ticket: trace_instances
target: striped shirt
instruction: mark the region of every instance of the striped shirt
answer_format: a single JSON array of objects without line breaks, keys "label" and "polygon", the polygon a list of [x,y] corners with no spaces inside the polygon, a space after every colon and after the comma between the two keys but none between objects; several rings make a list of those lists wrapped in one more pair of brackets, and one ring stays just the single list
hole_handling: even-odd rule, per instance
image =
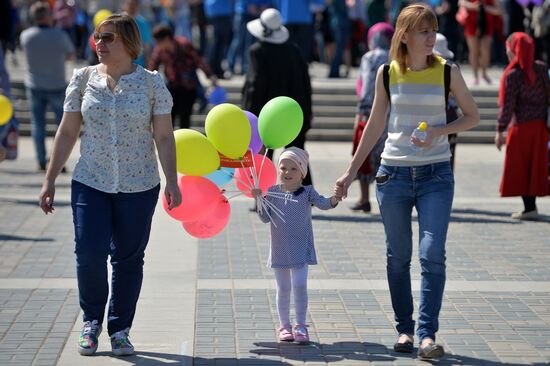
[{"label": "striped shirt", "polygon": [[416,152],[411,145],[410,138],[413,131],[418,126],[420,122],[425,121],[430,127],[440,127],[446,125],[444,74],[445,60],[437,56],[434,66],[421,71],[408,71],[402,74],[396,61],[391,62],[389,70],[389,85],[391,101],[391,109],[388,124],[388,135],[382,155],[382,164],[392,166],[416,166],[448,161],[451,156],[447,136],[435,137],[430,145]]}]

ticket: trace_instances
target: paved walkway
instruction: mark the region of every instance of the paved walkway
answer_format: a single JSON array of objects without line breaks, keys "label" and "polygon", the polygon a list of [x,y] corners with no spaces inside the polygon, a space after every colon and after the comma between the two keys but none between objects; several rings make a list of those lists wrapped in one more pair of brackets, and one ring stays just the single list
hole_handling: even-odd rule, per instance
[{"label": "paved walkway", "polygon": [[[319,265],[311,267],[309,320],[312,345],[277,344],[275,336],[276,315],[272,271],[265,267],[268,250],[268,228],[249,210],[252,200],[240,197],[231,200],[232,212],[227,229],[215,238],[200,241],[191,237],[158,206],[146,259],[144,284],[132,333],[137,355],[119,359],[110,355],[107,335],[102,334],[97,357],[80,357],[75,350],[80,323],[73,249],[73,233],[69,196],[70,174],[60,176],[57,183],[56,210],[53,215],[43,216],[36,203],[43,176],[36,172],[31,140],[23,137],[18,161],[0,163],[0,365],[316,365],[421,364],[415,357],[393,353],[391,346],[395,340],[390,301],[385,278],[384,235],[379,215],[356,214],[347,209],[358,195],[355,184],[350,198],[332,211],[315,211],[314,224]],[[450,353],[441,364],[490,365],[550,364],[550,199],[538,199],[539,210],[544,216],[540,222],[517,222],[509,218],[509,213],[521,208],[520,198],[501,199],[497,195],[503,155],[491,145],[459,145],[457,149],[456,193],[447,246],[448,278],[438,339]],[[317,189],[326,194],[349,160],[350,146],[344,143],[309,143],[312,168]],[[418,263],[413,261],[414,288],[418,289]],[[75,149],[68,165],[70,172],[77,157]]]}]

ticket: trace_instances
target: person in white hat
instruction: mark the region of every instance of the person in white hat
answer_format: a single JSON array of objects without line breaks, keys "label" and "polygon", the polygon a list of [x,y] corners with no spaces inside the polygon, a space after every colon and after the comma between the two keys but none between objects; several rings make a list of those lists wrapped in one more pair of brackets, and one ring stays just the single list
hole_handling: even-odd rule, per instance
[{"label": "person in white hat", "polygon": [[448,43],[447,39],[443,34],[439,33],[437,33],[433,51],[435,54],[447,60],[453,60],[454,58],[454,54],[448,47]]},{"label": "person in white hat", "polygon": [[289,37],[288,29],[282,25],[281,16],[278,10],[270,8],[261,13],[260,17],[247,23],[247,29],[258,40],[276,44],[281,44],[287,41]]},{"label": "person in white hat", "polygon": [[[304,149],[306,134],[311,125],[312,114],[311,99],[311,86],[307,63],[296,45],[290,42],[288,29],[282,25],[281,16],[278,10],[270,8],[263,11],[259,18],[247,23],[247,30],[258,40],[249,49],[249,66],[242,92],[242,105],[244,109],[258,116],[264,104],[273,98],[280,96],[287,96],[294,99],[301,107],[304,117],[302,128],[296,139],[287,146],[294,146]],[[305,175],[304,184],[311,185],[311,173]]]},{"label": "person in white hat", "polygon": [[[259,217],[265,223],[271,222],[271,238],[269,258],[267,266],[273,268],[277,286],[276,301],[280,325],[278,329],[278,340],[282,342],[290,342],[294,341],[301,344],[309,344],[309,336],[306,324],[306,316],[308,304],[307,284],[308,266],[317,264],[312,225],[312,206],[325,210],[336,207],[341,198],[334,196],[327,198],[321,195],[310,185],[303,185],[303,179],[307,174],[307,170],[309,156],[305,150],[295,147],[290,147],[282,152],[279,158],[278,167],[279,184],[270,187],[264,199],[262,189],[252,189],[252,193],[257,202]],[[293,330],[290,319],[290,301],[291,289],[294,293],[295,317],[295,325]]]}]

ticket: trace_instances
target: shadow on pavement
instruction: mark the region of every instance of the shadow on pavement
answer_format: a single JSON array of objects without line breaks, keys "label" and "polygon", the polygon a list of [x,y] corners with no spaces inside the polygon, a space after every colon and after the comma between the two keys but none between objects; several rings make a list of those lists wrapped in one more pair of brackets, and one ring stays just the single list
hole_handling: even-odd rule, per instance
[{"label": "shadow on pavement", "polygon": [[130,365],[164,366],[168,365],[191,366],[215,366],[219,365],[228,366],[251,365],[264,366],[291,366],[291,364],[280,361],[251,358],[212,358],[192,357],[174,354],[153,352],[141,352],[137,351],[135,355],[123,357],[118,357],[114,356],[109,352],[98,352],[92,357],[105,357],[105,363],[108,363],[110,359],[115,359],[126,362]]},{"label": "shadow on pavement", "polygon": [[[381,344],[365,342],[337,342],[333,344],[323,344],[313,342],[306,346],[293,343],[259,342],[253,344],[261,348],[249,350],[252,353],[267,356],[278,356],[293,360],[329,362],[336,362],[348,360],[371,362],[377,362],[402,363],[408,360],[413,362],[423,361],[435,365],[472,365],[495,366],[499,365],[510,366],[520,366],[526,364],[514,363],[507,363],[479,358],[451,354],[447,354],[440,360],[417,360],[416,351],[411,354],[393,352],[393,349]],[[529,365],[536,366],[549,365],[546,363],[541,362],[539,363],[530,363]]]},{"label": "shadow on pavement", "polygon": [[27,169],[19,169],[21,170],[15,169],[1,169],[2,174],[7,174],[23,176],[30,176],[43,175],[46,173],[43,171],[35,171]]},{"label": "shadow on pavement", "polygon": [[[460,212],[453,210],[450,222],[471,223],[484,223],[507,224],[519,224],[522,222],[509,218],[510,214],[506,214],[507,219],[500,219],[489,217],[482,217],[480,213],[476,213],[469,217],[466,212]],[[355,223],[372,222],[382,222],[381,216],[377,214],[340,215],[333,215],[313,214],[311,219],[321,221],[334,221]],[[413,222],[417,221],[417,217],[412,215],[412,220]],[[484,215],[491,215],[488,210]],[[505,216],[498,213],[498,216]],[[550,217],[542,216],[545,217],[550,220]],[[544,219],[539,219],[539,221],[544,221]]]},{"label": "shadow on pavement", "polygon": [[[14,199],[0,198],[0,203],[13,203],[19,205],[27,205],[39,207],[38,204],[38,198],[36,199]],[[72,204],[68,201],[59,200],[55,200],[54,205],[58,207],[66,206],[70,206]]]},{"label": "shadow on pavement", "polygon": [[14,235],[0,234],[0,241],[24,241],[45,242],[50,242],[55,240],[52,238],[42,238],[44,237],[38,238],[26,237]]},{"label": "shadow on pavement", "polygon": [[379,215],[366,214],[358,215],[330,215],[316,214],[312,214],[312,219],[322,221],[330,221],[353,222],[382,222],[381,216]]},{"label": "shadow on pavement", "polygon": [[[261,348],[249,350],[250,352],[262,356],[278,356],[289,359],[296,360],[324,362],[337,362],[345,360],[349,360],[369,362],[393,362],[397,360],[395,352],[391,351],[383,345],[371,343],[353,342],[338,342],[331,344],[325,344],[312,342],[308,345],[301,345],[294,343],[258,342],[253,344]],[[412,355],[406,355],[403,357],[413,359]]]},{"label": "shadow on pavement", "polygon": [[[521,223],[521,221],[517,220],[511,218],[511,212],[492,211],[488,210],[475,209],[467,208],[469,209],[464,209],[458,208],[460,209],[453,209],[452,213],[455,214],[477,215],[492,216],[501,217],[507,219],[506,221],[500,221],[507,223]],[[550,223],[550,216],[542,214],[539,214],[538,220],[529,220],[529,222],[543,222]],[[493,222],[492,220],[488,222]]]},{"label": "shadow on pavement", "polygon": [[[32,189],[36,191],[36,193],[37,197],[39,193],[42,186],[42,179],[40,182],[32,183],[0,183],[0,188],[9,188],[13,187],[20,188],[27,188]],[[67,189],[71,188],[71,183],[62,183],[60,182],[55,184],[57,190],[62,188]]]}]

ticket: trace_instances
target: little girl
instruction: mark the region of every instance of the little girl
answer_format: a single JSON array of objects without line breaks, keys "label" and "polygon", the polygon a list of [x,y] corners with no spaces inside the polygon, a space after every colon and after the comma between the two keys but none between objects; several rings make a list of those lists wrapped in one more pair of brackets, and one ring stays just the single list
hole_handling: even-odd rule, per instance
[{"label": "little girl", "polygon": [[[324,211],[335,207],[342,198],[335,196],[328,198],[322,196],[310,185],[302,186],[302,180],[307,174],[308,152],[296,147],[290,147],[281,153],[278,164],[280,184],[269,187],[267,195],[264,199],[268,203],[258,202],[260,220],[266,223],[271,221],[271,242],[268,266],[274,269],[277,286],[276,302],[280,325],[278,329],[278,340],[289,342],[295,341],[301,344],[309,344],[309,336],[306,326],[306,315],[308,303],[307,286],[308,265],[317,263],[314,245],[311,211],[312,204]],[[293,334],[290,319],[290,294],[292,288],[294,295],[296,323]],[[262,193],[260,189],[253,189],[252,193],[258,201]]]}]

